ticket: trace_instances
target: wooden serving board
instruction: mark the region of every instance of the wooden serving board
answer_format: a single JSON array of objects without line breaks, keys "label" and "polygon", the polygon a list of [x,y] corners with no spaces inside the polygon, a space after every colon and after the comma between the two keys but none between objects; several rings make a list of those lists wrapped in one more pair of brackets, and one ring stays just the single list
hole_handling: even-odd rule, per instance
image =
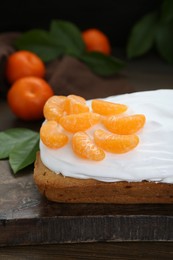
[{"label": "wooden serving board", "polygon": [[[0,246],[45,244],[64,243],[107,241],[173,241],[173,205],[124,205],[102,204],[61,204],[48,201],[40,195],[33,181],[33,164],[14,176],[7,161],[0,161]],[[28,127],[32,129],[38,130],[40,126],[40,122],[23,124],[20,120],[16,120],[9,110],[5,102],[0,102],[0,131],[13,127]]]}]

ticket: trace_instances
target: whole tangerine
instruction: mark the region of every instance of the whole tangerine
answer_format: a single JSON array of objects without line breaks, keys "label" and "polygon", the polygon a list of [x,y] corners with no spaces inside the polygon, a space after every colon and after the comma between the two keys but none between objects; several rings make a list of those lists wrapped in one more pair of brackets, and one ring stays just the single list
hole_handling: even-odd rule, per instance
[{"label": "whole tangerine", "polygon": [[87,51],[97,51],[107,55],[110,55],[111,53],[111,45],[108,36],[100,30],[95,28],[90,28],[82,32],[82,37],[84,42],[86,46]]},{"label": "whole tangerine", "polygon": [[15,115],[19,118],[27,121],[32,120],[37,120],[42,118],[43,116],[43,108],[46,101],[54,94],[52,89],[51,87],[44,79],[36,77],[24,77],[14,82],[7,94],[7,100],[10,108]]},{"label": "whole tangerine", "polygon": [[11,84],[15,82],[17,80],[23,77],[30,76],[34,76],[43,78],[45,76],[45,72],[46,70],[44,62],[39,58],[39,56],[32,52],[24,50],[20,50],[22,51],[17,51],[8,56],[5,69],[5,73],[7,81]]}]

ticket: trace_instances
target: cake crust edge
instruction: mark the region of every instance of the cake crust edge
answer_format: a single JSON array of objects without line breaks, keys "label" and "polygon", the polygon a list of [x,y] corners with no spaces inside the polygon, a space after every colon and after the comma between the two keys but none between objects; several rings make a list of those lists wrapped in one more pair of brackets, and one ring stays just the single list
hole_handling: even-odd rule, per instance
[{"label": "cake crust edge", "polygon": [[46,167],[42,162],[40,157],[40,153],[38,151],[34,165],[34,171],[33,175],[34,181],[40,193],[44,196],[51,201],[63,203],[98,203],[131,204],[168,204],[173,203],[173,184],[161,183],[150,182],[146,181],[138,182],[128,182],[124,181],[116,182],[103,182],[92,179],[79,179],[68,177],[64,177],[60,172],[59,174],[55,173]]}]

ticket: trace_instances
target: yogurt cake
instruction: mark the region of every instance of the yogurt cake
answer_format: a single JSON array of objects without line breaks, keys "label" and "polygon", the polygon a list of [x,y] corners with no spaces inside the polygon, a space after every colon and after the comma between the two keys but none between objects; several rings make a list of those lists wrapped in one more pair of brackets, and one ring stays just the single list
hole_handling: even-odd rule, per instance
[{"label": "yogurt cake", "polygon": [[[127,204],[138,203],[173,203],[173,108],[172,104],[173,96],[173,90],[167,89],[161,89],[159,90],[139,92],[108,97],[103,100],[116,103],[126,104],[128,108],[122,115],[144,114],[146,118],[145,126],[137,132],[140,141],[136,147],[127,153],[119,154],[114,154],[107,152],[105,158],[100,161],[92,161],[78,157],[73,151],[69,142],[64,146],[58,149],[52,149],[48,147],[40,140],[40,151],[38,152],[34,170],[34,179],[39,191],[51,201],[70,203],[123,203]],[[91,136],[95,130],[104,126],[97,124],[86,131]],[[86,103],[90,107],[91,99]],[[69,137],[73,134],[69,133]]]}]

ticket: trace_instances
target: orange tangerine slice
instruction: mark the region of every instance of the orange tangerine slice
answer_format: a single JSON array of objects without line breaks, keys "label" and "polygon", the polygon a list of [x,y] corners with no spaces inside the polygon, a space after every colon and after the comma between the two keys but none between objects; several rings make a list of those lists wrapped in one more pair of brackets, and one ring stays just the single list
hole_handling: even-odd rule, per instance
[{"label": "orange tangerine slice", "polygon": [[91,106],[93,111],[102,115],[106,115],[107,117],[107,115],[120,114],[126,111],[127,110],[127,106],[123,104],[115,103],[103,100],[95,99],[93,100],[92,101]]},{"label": "orange tangerine slice", "polygon": [[80,113],[89,112],[89,108],[86,104],[86,100],[83,97],[75,95],[68,95],[66,100],[65,109],[68,115],[69,114],[76,114]]},{"label": "orange tangerine slice", "polygon": [[74,134],[72,140],[72,148],[75,154],[77,154],[79,157],[92,160],[99,161],[104,159],[105,158],[105,154],[103,150],[97,146],[85,132],[78,132]]},{"label": "orange tangerine slice", "polygon": [[58,125],[56,121],[54,121],[50,120],[52,121],[47,121],[41,126],[40,131],[40,137],[43,143],[50,148],[55,149],[62,147],[67,144],[68,140],[68,138],[65,134],[61,133],[58,129]]},{"label": "orange tangerine slice", "polygon": [[50,97],[45,104],[43,110],[44,117],[48,120],[54,120],[58,122],[60,118],[60,117],[64,115],[64,111],[65,107],[66,97],[64,96],[59,96],[53,95],[55,96]]},{"label": "orange tangerine slice", "polygon": [[87,113],[72,114],[64,116],[60,118],[59,122],[62,127],[69,132],[75,133],[76,132],[80,131],[84,131],[88,129],[98,123],[99,123],[100,119],[100,115],[96,113],[90,112],[85,112]]},{"label": "orange tangerine slice", "polygon": [[139,139],[137,135],[121,135],[113,134],[103,130],[96,130],[94,134],[94,139],[97,146],[108,152],[113,153],[120,154],[128,152],[133,149],[138,145],[139,141]]},{"label": "orange tangerine slice", "polygon": [[104,118],[102,121],[104,125],[107,129],[113,133],[126,135],[131,134],[133,134],[140,130],[144,125],[146,120],[145,116],[142,114],[136,114],[131,116],[119,117],[115,116],[115,115]]}]

